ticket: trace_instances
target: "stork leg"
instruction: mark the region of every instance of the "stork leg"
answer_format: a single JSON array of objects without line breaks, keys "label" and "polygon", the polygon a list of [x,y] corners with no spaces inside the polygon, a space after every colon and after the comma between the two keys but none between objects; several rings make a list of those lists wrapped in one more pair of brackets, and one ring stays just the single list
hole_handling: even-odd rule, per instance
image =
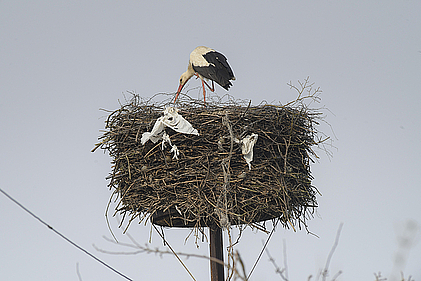
[{"label": "stork leg", "polygon": [[208,87],[210,91],[214,92],[215,91],[214,86],[214,81],[212,80],[211,79],[212,83],[212,87],[210,86],[209,85],[205,80],[200,77],[198,73],[193,74],[198,78],[200,78],[202,82],[203,93],[204,97],[204,103],[205,101],[205,93],[206,95],[205,84]]},{"label": "stork leg", "polygon": [[210,87],[208,83],[201,78],[198,73],[193,74],[197,77],[195,78],[200,78],[202,81],[202,86],[204,86],[204,84],[213,92],[215,91],[214,86],[214,81],[212,80],[211,79],[212,83],[212,87]]},{"label": "stork leg", "polygon": [[206,83],[202,78],[202,85],[204,98],[204,102],[206,105],[206,92],[204,83]]},{"label": "stork leg", "polygon": [[212,87],[209,86],[206,81],[203,81],[209,89],[209,91],[210,89],[213,93],[215,89],[214,88],[214,82],[215,81],[211,80],[212,82]]}]

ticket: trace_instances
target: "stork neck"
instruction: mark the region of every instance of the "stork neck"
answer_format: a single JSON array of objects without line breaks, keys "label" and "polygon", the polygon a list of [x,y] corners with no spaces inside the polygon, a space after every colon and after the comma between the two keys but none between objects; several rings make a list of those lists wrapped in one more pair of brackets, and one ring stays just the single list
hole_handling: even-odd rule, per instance
[{"label": "stork neck", "polygon": [[193,68],[191,63],[189,63],[187,70],[185,73],[189,79],[190,78],[194,75],[195,72]]}]

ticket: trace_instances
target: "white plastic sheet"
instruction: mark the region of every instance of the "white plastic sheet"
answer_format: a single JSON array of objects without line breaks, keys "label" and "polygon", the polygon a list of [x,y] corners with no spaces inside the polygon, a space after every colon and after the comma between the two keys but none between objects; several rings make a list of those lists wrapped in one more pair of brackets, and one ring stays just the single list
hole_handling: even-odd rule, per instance
[{"label": "white plastic sheet", "polygon": [[250,135],[248,135],[241,140],[236,140],[238,141],[236,142],[241,144],[242,152],[243,156],[247,163],[249,167],[249,170],[251,170],[251,163],[253,159],[253,151],[254,145],[256,142],[258,138],[258,135],[254,133]]},{"label": "white plastic sheet", "polygon": [[153,128],[152,128],[151,132],[146,132],[142,133],[141,142],[143,146],[149,139],[154,143],[159,142],[157,141],[162,140],[162,149],[166,148],[165,147],[165,143],[168,143],[171,147],[171,152],[174,153],[173,158],[178,159],[179,151],[176,145],[172,145],[171,141],[168,135],[164,130],[166,126],[178,132],[186,134],[190,134],[199,135],[198,131],[186,120],[178,113],[178,109],[173,107],[168,107],[163,111],[164,115],[158,118],[155,123]]},{"label": "white plastic sheet", "polygon": [[163,130],[168,127],[178,132],[186,134],[190,134],[199,135],[198,130],[194,129],[192,125],[179,114],[177,109],[173,107],[167,107],[164,111],[164,116],[159,117],[155,123],[153,128],[150,132],[146,132],[142,134],[141,142],[143,146],[149,139],[154,143],[162,139],[163,134]]}]

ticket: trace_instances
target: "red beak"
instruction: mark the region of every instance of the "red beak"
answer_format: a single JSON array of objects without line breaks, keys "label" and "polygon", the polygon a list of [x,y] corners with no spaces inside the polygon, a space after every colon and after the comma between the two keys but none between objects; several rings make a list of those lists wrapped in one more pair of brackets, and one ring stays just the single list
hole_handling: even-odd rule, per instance
[{"label": "red beak", "polygon": [[180,84],[178,89],[176,93],[176,95],[174,101],[175,103],[178,97],[181,92],[181,91],[185,84]]}]

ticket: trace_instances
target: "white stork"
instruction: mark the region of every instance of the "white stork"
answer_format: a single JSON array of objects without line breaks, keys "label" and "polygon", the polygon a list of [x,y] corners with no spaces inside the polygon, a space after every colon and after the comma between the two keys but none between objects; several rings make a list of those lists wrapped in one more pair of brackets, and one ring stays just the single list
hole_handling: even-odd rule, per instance
[{"label": "white stork", "polygon": [[[230,80],[235,80],[233,72],[227,61],[226,57],[222,54],[210,48],[203,46],[199,46],[191,52],[187,71],[181,75],[179,87],[176,94],[174,102],[176,101],[182,89],[188,80],[194,75],[201,79],[203,89],[204,101],[205,103],[205,93],[206,95],[205,84],[214,93],[214,81],[222,87],[227,90],[232,86]],[[211,88],[205,80],[212,80],[212,86]]]}]

